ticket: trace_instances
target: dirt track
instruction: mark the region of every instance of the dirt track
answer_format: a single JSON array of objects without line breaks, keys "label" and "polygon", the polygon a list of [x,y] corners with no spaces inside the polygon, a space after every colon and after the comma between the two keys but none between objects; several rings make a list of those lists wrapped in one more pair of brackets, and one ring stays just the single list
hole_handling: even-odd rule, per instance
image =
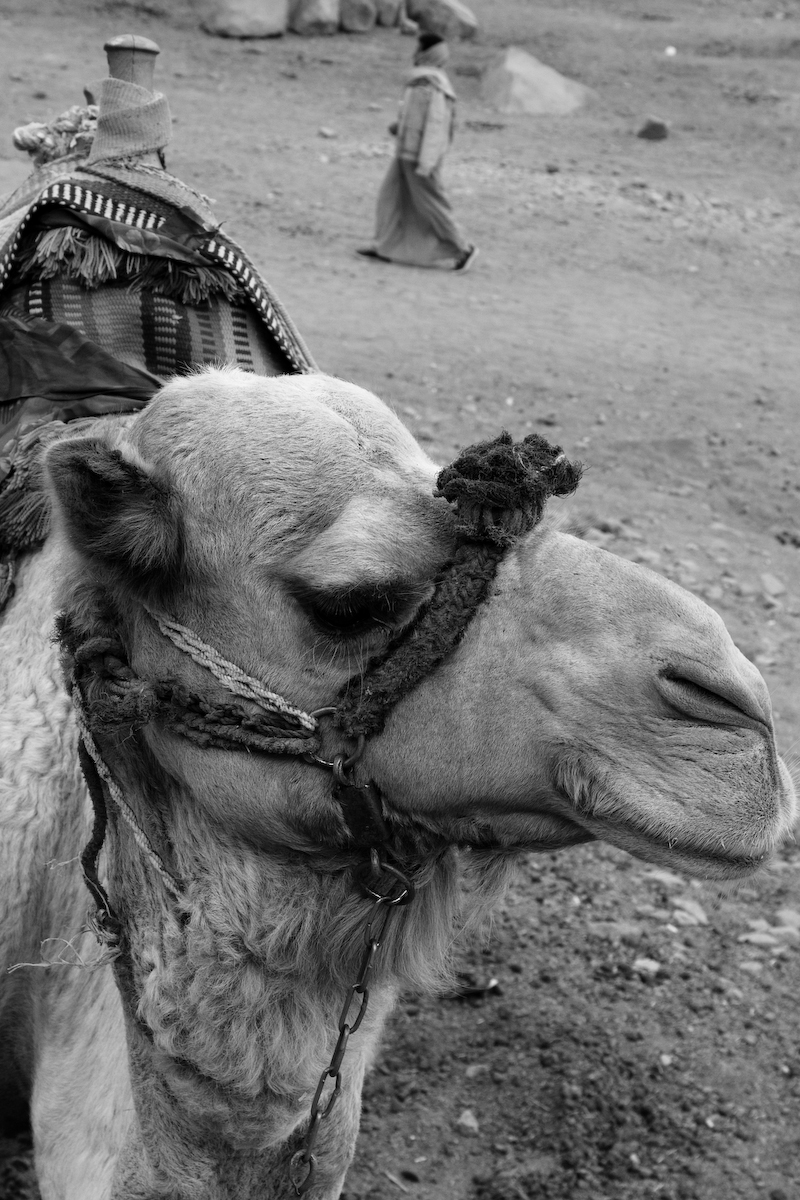
[{"label": "dirt track", "polygon": [[[316,41],[224,42],[201,35],[184,3],[100,4],[4,1],[0,13],[0,130],[52,114],[80,100],[82,84],[105,74],[102,41],[117,32],[140,31],[162,46],[158,77],[176,118],[170,169],[218,199],[220,212],[284,299],[323,368],[370,386],[392,404],[437,458],[503,425],[518,435],[538,428],[590,466],[565,518],[591,538],[676,579],[714,605],[771,686],[782,750],[791,756],[800,732],[800,398],[798,363],[800,7],[796,0],[474,1],[484,29],[477,43],[456,47],[452,74],[461,98],[460,127],[446,173],[459,216],[482,252],[473,272],[463,277],[358,261],[352,251],[370,236],[375,195],[392,149],[387,132],[413,43],[393,31]],[[633,1200],[653,1196],[683,1200],[796,1200],[800,1195],[800,937],[776,929],[780,907],[799,908],[800,854],[790,845],[770,872],[726,897],[598,847],[527,862],[486,949],[468,948],[463,966],[479,981],[496,975],[502,991],[474,1001],[410,1000],[400,1010],[367,1091],[363,1138],[347,1195],[375,1200],[407,1194],[425,1200]],[[486,110],[477,101],[477,71],[498,46],[514,42],[595,89],[594,104],[569,118],[504,117]],[[17,183],[25,168],[8,141],[0,149],[0,192]],[[651,144],[632,135],[648,112],[670,121],[669,140]],[[474,1113],[479,1132],[465,1137],[455,1124],[465,1108]],[[633,966],[642,957],[660,965],[654,975]],[[737,941],[755,931],[765,944]]]}]

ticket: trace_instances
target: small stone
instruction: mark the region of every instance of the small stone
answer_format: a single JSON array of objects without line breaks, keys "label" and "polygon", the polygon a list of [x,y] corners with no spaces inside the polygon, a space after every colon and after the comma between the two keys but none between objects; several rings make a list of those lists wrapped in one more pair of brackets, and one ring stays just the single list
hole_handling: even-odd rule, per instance
[{"label": "small stone", "polygon": [[464,1136],[477,1136],[479,1133],[479,1123],[474,1113],[469,1109],[465,1109],[461,1113],[456,1123],[457,1130]]},{"label": "small stone", "polygon": [[619,921],[607,921],[589,922],[587,928],[593,935],[615,943],[619,942],[634,945],[641,940],[645,931],[644,926],[639,922],[623,920]]},{"label": "small stone", "polygon": [[693,915],[682,910],[675,910],[672,914],[672,920],[675,925],[687,927],[697,927],[700,923]]},{"label": "small stone", "polygon": [[648,117],[637,131],[636,136],[643,139],[656,141],[667,139],[669,131],[666,122],[657,118]]},{"label": "small stone", "polygon": [[775,913],[775,921],[781,926],[785,926],[800,930],[800,910],[788,907],[782,907]]},{"label": "small stone", "polygon": [[669,1067],[674,1060],[672,1055],[666,1053],[662,1053],[659,1057],[659,1061],[661,1065],[665,1067]]},{"label": "small stone", "polygon": [[468,1065],[465,1071],[466,1078],[471,1079],[475,1078],[482,1073],[488,1071],[488,1065],[481,1063]]},{"label": "small stone", "polygon": [[739,964],[739,969],[755,975],[760,974],[763,969],[763,963],[753,960],[745,960]]},{"label": "small stone", "polygon": [[777,597],[783,595],[787,590],[785,584],[772,573],[766,572],[760,576],[760,581],[764,591],[769,597]]},{"label": "small stone", "polygon": [[695,924],[702,925],[708,925],[708,918],[703,908],[697,901],[687,897],[676,897],[672,902],[675,908],[681,910],[693,918]]},{"label": "small stone", "polygon": [[318,136],[328,139],[333,139],[339,136],[336,131],[329,127],[321,126],[318,131]]},{"label": "small stone", "polygon": [[657,566],[661,561],[661,556],[658,551],[645,547],[638,549],[632,560],[637,563],[652,566]]},{"label": "small stone", "polygon": [[751,932],[740,935],[737,940],[739,942],[765,947],[775,946],[779,944],[778,939],[771,934],[763,932]]},{"label": "small stone", "polygon": [[645,957],[641,957],[636,959],[632,965],[633,971],[645,978],[654,978],[663,969],[661,964],[655,960]]},{"label": "small stone", "polygon": [[655,868],[645,872],[645,879],[663,884],[667,886],[673,886],[686,887],[685,880],[679,876],[667,870]]}]

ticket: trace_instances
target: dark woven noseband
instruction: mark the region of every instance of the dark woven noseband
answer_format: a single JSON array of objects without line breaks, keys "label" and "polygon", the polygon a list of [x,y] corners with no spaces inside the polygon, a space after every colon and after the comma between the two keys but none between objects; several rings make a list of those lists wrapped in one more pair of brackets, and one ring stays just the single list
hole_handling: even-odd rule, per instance
[{"label": "dark woven noseband", "polygon": [[333,721],[347,736],[370,736],[380,732],[392,707],[442,662],[459,643],[475,613],[487,595],[501,559],[516,540],[532,530],[541,519],[548,498],[573,493],[580,481],[582,466],[568,462],[561,449],[534,433],[516,444],[506,431],[498,437],[467,448],[454,462],[439,473],[436,493],[454,506],[459,544],[452,562],[443,573],[432,598],[409,627],[372,661],[366,672],[350,680],[344,690]]}]

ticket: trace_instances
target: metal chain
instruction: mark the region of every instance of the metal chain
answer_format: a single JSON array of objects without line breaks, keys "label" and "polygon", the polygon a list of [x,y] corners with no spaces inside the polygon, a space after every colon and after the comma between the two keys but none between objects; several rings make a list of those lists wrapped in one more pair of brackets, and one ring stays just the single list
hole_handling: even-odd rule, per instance
[{"label": "metal chain", "polygon": [[[311,1105],[309,1123],[302,1146],[291,1158],[289,1173],[296,1195],[301,1197],[312,1187],[316,1172],[317,1159],[314,1150],[321,1123],[331,1115],[341,1093],[341,1067],[351,1035],[357,1032],[366,1016],[369,1000],[369,979],[373,964],[396,908],[410,903],[414,895],[413,885],[396,867],[383,861],[377,850],[372,849],[370,859],[372,874],[378,877],[389,875],[393,882],[387,895],[364,882],[364,889],[373,900],[364,929],[364,949],[356,981],[348,987],[338,1022],[338,1037],[330,1062],[321,1075]],[[352,1024],[350,1017],[354,1001],[359,1002]],[[399,887],[399,893],[392,894]]]}]

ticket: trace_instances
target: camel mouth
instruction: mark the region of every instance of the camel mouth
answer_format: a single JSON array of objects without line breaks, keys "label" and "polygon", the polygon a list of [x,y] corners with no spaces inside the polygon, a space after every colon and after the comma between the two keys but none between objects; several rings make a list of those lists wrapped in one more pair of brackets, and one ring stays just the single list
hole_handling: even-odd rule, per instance
[{"label": "camel mouth", "polygon": [[[770,860],[773,851],[766,850],[759,854],[738,854],[726,851],[712,851],[682,842],[654,838],[639,827],[629,827],[619,836],[615,836],[619,831],[605,832],[604,840],[611,841],[646,861],[656,861],[657,857],[670,864],[674,868],[683,865],[688,874],[695,875],[703,874],[715,878],[743,878],[754,874]],[[629,842],[629,838],[642,842],[642,849],[638,851]]]},{"label": "camel mouth", "polygon": [[611,793],[607,783],[603,783],[584,765],[579,777],[561,781],[560,794],[570,805],[572,819],[599,840],[608,842],[642,860],[656,863],[672,869],[683,870],[689,875],[723,880],[749,877],[769,862],[795,811],[794,788],[786,784],[780,771],[776,783],[783,796],[776,806],[774,819],[752,836],[751,846],[727,848],[723,836],[709,829],[709,836],[690,841],[683,837],[673,837],[638,814],[621,819],[618,814],[631,808],[617,792]]},{"label": "camel mouth", "polygon": [[637,822],[627,821],[623,824],[587,816],[580,819],[581,825],[597,839],[610,843],[644,861],[683,871],[691,876],[722,880],[750,877],[769,862],[778,839],[762,851],[745,853],[724,849],[713,849],[685,841],[657,836]]}]

